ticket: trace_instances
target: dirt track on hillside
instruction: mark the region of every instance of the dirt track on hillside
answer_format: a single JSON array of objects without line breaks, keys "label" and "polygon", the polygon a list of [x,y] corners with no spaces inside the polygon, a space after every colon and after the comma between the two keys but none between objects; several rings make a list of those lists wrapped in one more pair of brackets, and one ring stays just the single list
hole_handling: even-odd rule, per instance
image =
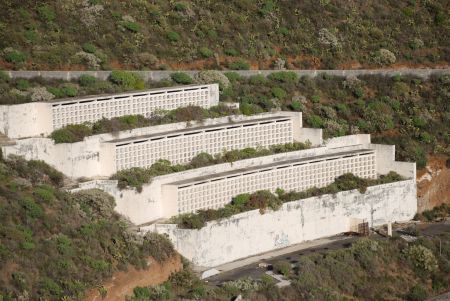
[{"label": "dirt track on hillside", "polygon": [[137,286],[144,286],[157,285],[162,283],[168,279],[171,273],[178,271],[183,267],[179,255],[177,255],[167,261],[160,264],[149,257],[150,263],[150,267],[146,270],[137,270],[133,267],[129,267],[128,271],[120,271],[115,273],[112,278],[102,285],[107,289],[107,293],[106,297],[102,298],[97,288],[89,291],[87,295],[82,301],[124,301],[126,297],[133,294],[133,289]]},{"label": "dirt track on hillside", "polygon": [[432,208],[443,203],[450,204],[450,169],[446,167],[446,163],[447,157],[443,155],[433,155],[428,158],[427,168],[417,171],[418,207],[418,211],[421,212]]}]

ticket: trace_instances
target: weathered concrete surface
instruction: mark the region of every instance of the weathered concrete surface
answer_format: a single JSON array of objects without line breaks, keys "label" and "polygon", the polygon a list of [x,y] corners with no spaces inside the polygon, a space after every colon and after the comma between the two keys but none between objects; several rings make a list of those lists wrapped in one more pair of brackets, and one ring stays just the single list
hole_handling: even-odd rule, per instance
[{"label": "weathered concrete surface", "polygon": [[384,224],[388,221],[406,221],[412,219],[417,210],[416,186],[415,179],[370,187],[363,195],[356,190],[295,201],[284,204],[278,211],[262,213],[257,210],[242,213],[227,219],[210,222],[203,228],[199,230],[179,229],[175,225],[165,224],[157,224],[142,229],[168,234],[178,252],[199,266],[213,267],[242,258],[318,238],[330,236],[349,231],[353,220],[357,219],[368,221],[370,226],[376,226]]},{"label": "weathered concrete surface", "polygon": [[[404,69],[372,69],[350,70],[288,70],[296,73],[300,76],[307,76],[314,77],[321,74],[326,74],[338,76],[342,76],[377,75],[391,76],[396,75],[413,75],[424,78],[427,78],[431,75],[450,74],[450,69],[446,68],[440,69]],[[107,79],[111,72],[112,71],[5,71],[13,78],[26,78],[41,77],[53,79],[57,79],[72,80],[77,78],[84,74],[88,74],[101,79]],[[176,71],[136,71],[130,70],[141,75],[146,80],[158,80],[170,78],[170,74]],[[237,70],[236,72],[242,76],[249,76],[257,74],[267,75],[274,72],[278,72],[281,70]],[[196,74],[199,71],[191,70],[176,70],[179,71],[184,72],[192,76]],[[220,71],[218,72],[226,72],[230,70]]]}]

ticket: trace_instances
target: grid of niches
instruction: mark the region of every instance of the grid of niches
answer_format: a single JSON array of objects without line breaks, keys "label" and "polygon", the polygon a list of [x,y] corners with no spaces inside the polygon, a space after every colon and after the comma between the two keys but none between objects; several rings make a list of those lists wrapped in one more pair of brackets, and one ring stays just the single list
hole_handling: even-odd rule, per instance
[{"label": "grid of niches", "polygon": [[273,169],[240,174],[239,176],[231,176],[221,179],[214,179],[205,183],[198,183],[188,186],[182,186],[178,187],[178,213],[192,213],[200,209],[216,209],[221,207],[230,202],[233,197],[239,194],[255,192],[259,190],[269,190],[273,192],[278,188],[284,189],[286,191],[303,191],[312,187],[322,187],[326,186],[334,181],[336,177],[346,173],[351,173],[363,178],[376,178],[376,166],[374,154],[367,154],[329,160],[323,160],[319,162],[296,164],[285,167],[281,166]]},{"label": "grid of niches", "polygon": [[174,164],[180,164],[187,163],[199,153],[204,152],[211,154],[215,154],[220,153],[225,150],[241,149],[249,147],[267,147],[271,145],[284,144],[293,142],[293,124],[291,119],[286,120],[276,120],[268,122],[253,123],[234,126],[221,127],[195,132],[187,132],[183,134],[153,138],[144,142],[132,143],[125,145],[116,146],[116,164],[117,170],[127,169],[133,167],[148,167],[160,159],[164,159],[168,160]]},{"label": "grid of niches", "polygon": [[94,122],[104,118],[108,118],[118,117],[126,115],[143,115],[147,117],[151,116],[156,110],[172,110],[181,107],[192,105],[203,107],[209,107],[210,100],[208,87],[192,88],[184,90],[175,91],[155,92],[116,97],[90,99],[71,102],[56,103],[52,105],[53,124],[53,128],[56,129],[63,127],[69,124],[81,124],[87,122]]}]

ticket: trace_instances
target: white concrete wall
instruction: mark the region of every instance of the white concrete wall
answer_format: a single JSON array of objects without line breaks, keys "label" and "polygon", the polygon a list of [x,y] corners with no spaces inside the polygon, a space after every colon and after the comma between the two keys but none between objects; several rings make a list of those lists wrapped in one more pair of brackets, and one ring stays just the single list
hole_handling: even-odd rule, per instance
[{"label": "white concrete wall", "polygon": [[41,103],[37,102],[35,103],[30,103],[14,105],[4,105],[0,106],[0,132],[13,139],[20,138],[29,137],[44,136],[49,134],[53,131],[51,105],[47,103]]},{"label": "white concrete wall", "polygon": [[332,138],[325,140],[324,143],[328,148],[335,148],[346,147],[354,145],[365,145],[367,148],[371,141],[371,137],[370,134],[357,134],[355,135],[350,135]]},{"label": "white concrete wall", "polygon": [[395,145],[371,144],[370,143],[369,147],[376,150],[377,170],[378,174],[385,174],[391,171],[395,171],[399,174],[404,177],[416,179],[416,162],[405,162],[395,161]]},{"label": "white concrete wall", "polygon": [[322,129],[310,128],[302,128],[299,132],[299,136],[298,141],[303,142],[310,141],[312,146],[318,146],[323,144],[323,138],[322,140],[323,135],[323,131]]},{"label": "white concrete wall", "polygon": [[22,156],[27,160],[42,160],[71,178],[88,177],[96,177],[113,174],[115,171],[115,154],[114,145],[105,143],[101,144],[94,140],[87,140],[82,142],[55,144],[53,140],[48,138],[28,138],[30,139],[17,140],[15,145],[1,147],[5,156],[11,155],[17,155]]},{"label": "white concrete wall", "polygon": [[285,247],[306,241],[329,236],[349,231],[355,219],[367,220],[370,226],[382,225],[388,221],[406,221],[412,219],[417,210],[416,188],[415,179],[370,187],[363,195],[356,190],[295,201],[285,204],[277,211],[260,214],[259,209],[239,214],[227,219],[210,222],[203,228],[199,230],[179,229],[174,225],[160,224],[145,227],[141,227],[141,231],[154,231],[167,234],[174,244],[177,251],[198,266],[211,267],[275,249]]}]

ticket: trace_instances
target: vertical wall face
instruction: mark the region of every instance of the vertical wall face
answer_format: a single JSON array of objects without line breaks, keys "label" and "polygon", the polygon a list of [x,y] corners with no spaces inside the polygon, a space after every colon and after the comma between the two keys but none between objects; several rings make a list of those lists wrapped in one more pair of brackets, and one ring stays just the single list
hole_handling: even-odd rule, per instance
[{"label": "vertical wall face", "polygon": [[52,119],[51,106],[47,103],[29,103],[24,104],[5,106],[0,106],[0,132],[2,132],[10,138],[19,138],[41,136],[45,136],[51,133],[53,129],[52,126]]},{"label": "vertical wall face", "polygon": [[56,102],[52,104],[52,109],[53,115],[52,122],[55,129],[63,127],[69,124],[80,124],[86,122],[94,122],[103,118],[110,118],[128,115],[143,115],[148,117],[159,110],[172,110],[181,107],[186,107],[192,105],[207,108],[217,104],[216,84],[200,86],[180,87],[131,93],[127,93],[109,96],[88,98],[79,100],[75,99],[72,101]]},{"label": "vertical wall face", "polygon": [[208,223],[205,227],[199,230],[178,229],[173,225],[156,225],[153,229],[160,233],[168,234],[178,252],[199,266],[212,267],[228,262],[306,241],[338,234],[350,230],[354,220],[367,221],[370,226],[376,226],[395,221],[406,221],[412,219],[417,210],[415,179],[371,187],[363,194],[355,190],[317,197],[286,203],[278,211],[269,211],[261,215],[258,210],[242,213],[227,219]]},{"label": "vertical wall face", "polygon": [[7,156],[10,154],[22,156],[28,160],[42,160],[68,176],[73,178],[86,177],[95,177],[114,174],[114,150],[113,146],[103,145],[94,140],[89,140],[77,143],[63,144],[54,144],[53,140],[46,138],[29,138],[31,139],[17,140],[15,145],[3,147],[4,154]]},{"label": "vertical wall face", "polygon": [[235,149],[243,149],[249,147],[267,147],[271,145],[291,143],[294,141],[293,135],[294,129],[294,121],[290,119],[285,118],[283,119],[278,119],[259,121],[237,124],[231,123],[214,127],[214,126],[201,129],[194,128],[190,131],[181,131],[178,133],[155,135],[151,138],[141,139],[116,144],[116,160],[118,170],[134,167],[148,167],[160,159],[165,159],[175,164],[182,164],[190,162],[192,158],[202,152],[205,152],[212,155]]},{"label": "vertical wall face", "polygon": [[[284,166],[281,161],[278,167],[272,167],[268,169],[261,166],[262,170],[253,170],[243,171],[216,178],[212,174],[208,179],[187,181],[171,184],[178,187],[177,198],[177,211],[166,217],[177,214],[191,213],[201,209],[219,208],[230,202],[232,198],[239,194],[255,192],[259,190],[269,190],[273,192],[278,188],[288,191],[303,191],[313,187],[323,187],[333,182],[337,176],[347,173],[352,173],[363,178],[376,178],[376,168],[375,155],[373,152],[363,153],[343,156],[335,158],[331,156],[306,162],[294,163]],[[167,199],[164,194],[162,199]]]}]

